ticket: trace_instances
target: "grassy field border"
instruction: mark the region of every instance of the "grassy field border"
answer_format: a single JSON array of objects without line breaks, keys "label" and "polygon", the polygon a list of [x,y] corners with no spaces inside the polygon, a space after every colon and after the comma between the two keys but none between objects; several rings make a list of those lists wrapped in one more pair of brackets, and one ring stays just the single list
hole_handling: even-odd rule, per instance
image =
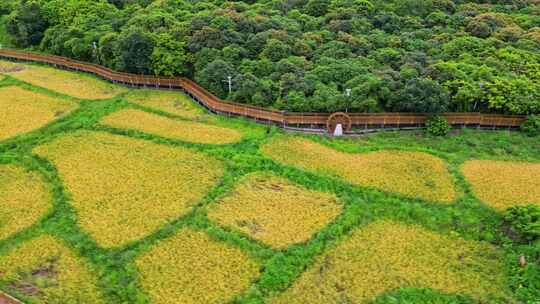
[{"label": "grassy field border", "polygon": [[[486,206],[473,195],[468,184],[459,171],[459,165],[466,159],[474,157],[512,159],[540,162],[540,155],[534,153],[534,141],[519,133],[508,134],[504,131],[488,132],[463,130],[464,136],[475,144],[475,152],[456,150],[454,139],[418,138],[416,133],[382,133],[357,140],[350,139],[332,140],[318,136],[299,135],[345,152],[362,152],[388,149],[425,152],[444,159],[448,165],[458,187],[463,193],[454,205],[440,205],[352,185],[341,180],[308,172],[274,162],[260,152],[259,146],[274,136],[287,136],[274,127],[264,127],[245,120],[216,117],[217,124],[237,129],[248,135],[240,142],[222,146],[188,143],[139,132],[112,128],[100,125],[99,120],[108,114],[133,105],[123,100],[122,95],[106,100],[90,102],[73,98],[6,77],[0,85],[14,85],[45,94],[77,101],[81,106],[67,116],[50,123],[40,129],[0,142],[0,163],[11,163],[20,165],[43,176],[53,196],[53,209],[33,226],[0,242],[0,256],[19,243],[42,234],[51,234],[63,242],[89,264],[98,277],[98,285],[110,303],[146,303],[148,298],[140,284],[134,261],[137,256],[146,251],[159,241],[167,238],[186,226],[205,232],[215,239],[242,249],[263,265],[263,272],[247,292],[236,297],[231,303],[260,303],[289,287],[300,274],[313,263],[315,257],[345,238],[353,230],[368,224],[377,219],[386,218],[406,223],[415,223],[438,233],[461,236],[466,239],[488,241],[505,249],[507,260],[508,284],[515,289],[519,298],[525,302],[539,295],[525,289],[527,281],[516,261],[523,248],[506,240],[499,230],[502,218],[500,213]],[[51,162],[31,153],[33,147],[79,129],[103,131],[171,146],[180,146],[223,160],[227,170],[220,184],[213,188],[195,207],[193,211],[141,239],[118,248],[101,249],[92,238],[77,225],[76,214],[56,169]],[[230,191],[243,176],[258,171],[267,171],[290,180],[308,189],[336,194],[344,206],[342,214],[307,242],[293,245],[284,250],[276,250],[211,222],[206,215],[208,206]],[[420,289],[406,289],[379,296],[373,303],[384,303],[384,298],[405,299],[417,296],[428,300],[439,299],[450,302],[465,303],[471,302],[459,295],[444,295],[433,291]],[[520,143],[523,150],[510,155],[506,154],[509,135]],[[142,110],[173,118],[170,114],[137,106]]]}]

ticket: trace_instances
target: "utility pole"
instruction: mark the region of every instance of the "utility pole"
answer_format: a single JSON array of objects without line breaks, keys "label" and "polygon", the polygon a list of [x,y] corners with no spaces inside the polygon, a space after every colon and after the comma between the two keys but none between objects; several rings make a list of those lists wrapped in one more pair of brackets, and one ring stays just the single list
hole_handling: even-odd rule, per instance
[{"label": "utility pole", "polygon": [[228,84],[229,96],[232,92],[232,76],[228,76],[226,81],[225,79],[224,82],[227,82]]},{"label": "utility pole", "polygon": [[97,42],[95,41],[93,41],[92,44],[94,55],[94,56],[98,63],[100,63],[98,51]]},{"label": "utility pole", "polygon": [[348,106],[350,102],[351,92],[352,94],[352,89],[348,88],[345,90],[347,98],[347,102],[346,111],[344,112],[348,112]]}]

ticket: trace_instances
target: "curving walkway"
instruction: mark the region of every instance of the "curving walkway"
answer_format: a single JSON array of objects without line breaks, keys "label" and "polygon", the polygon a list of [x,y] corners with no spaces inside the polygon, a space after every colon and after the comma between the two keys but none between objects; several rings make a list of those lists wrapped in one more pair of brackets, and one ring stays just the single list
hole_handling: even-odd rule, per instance
[{"label": "curving walkway", "polygon": [[[334,116],[330,113],[305,113],[280,111],[226,101],[220,99],[191,80],[186,78],[171,78],[132,74],[117,72],[102,66],[53,55],[48,55],[3,48],[0,52],[0,57],[14,60],[31,61],[49,64],[60,67],[83,72],[91,73],[111,82],[134,87],[152,87],[166,89],[179,89],[185,92],[200,104],[214,113],[230,116],[238,116],[248,118],[263,123],[277,125],[287,129],[292,129],[309,132],[326,130],[332,128]],[[358,132],[366,132],[385,129],[402,129],[423,127],[428,114],[414,113],[346,113],[345,116],[352,129]],[[526,116],[473,113],[444,113],[449,123],[455,126],[485,128],[518,128],[523,122]]]}]

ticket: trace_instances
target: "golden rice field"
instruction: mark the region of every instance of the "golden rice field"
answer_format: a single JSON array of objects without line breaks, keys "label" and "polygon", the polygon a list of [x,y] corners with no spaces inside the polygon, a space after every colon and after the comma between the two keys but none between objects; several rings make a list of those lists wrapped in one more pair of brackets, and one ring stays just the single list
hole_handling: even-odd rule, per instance
[{"label": "golden rice field", "polygon": [[12,165],[0,165],[0,240],[5,238],[17,232],[29,227],[37,221],[44,215],[51,206],[51,197],[41,177],[35,173],[26,171],[22,168]]},{"label": "golden rice field", "polygon": [[282,163],[303,169],[331,175],[343,178],[355,184],[374,188],[385,191],[397,193],[411,197],[417,197],[425,200],[449,203],[455,200],[457,196],[452,177],[443,160],[426,153],[416,152],[384,151],[358,154],[344,153],[311,141],[294,137],[282,137],[270,141],[262,146],[263,153]]},{"label": "golden rice field", "polygon": [[117,246],[141,238],[169,222],[189,212],[192,208],[219,179],[223,172],[221,163],[204,155],[179,147],[171,147],[106,133],[81,131],[73,133],[36,148],[33,152],[52,161],[57,168],[63,181],[73,200],[72,204],[77,211],[81,227],[91,235],[101,246],[108,247]]},{"label": "golden rice field", "polygon": [[116,86],[88,75],[65,71],[52,68],[33,65],[24,65],[24,69],[9,72],[8,75],[33,85],[49,89],[56,92],[82,99],[96,100],[101,99],[108,99],[113,97],[128,90],[120,86]]},{"label": "golden rice field", "polygon": [[7,73],[15,71],[24,69],[24,65],[16,63],[10,62],[11,61],[0,60],[0,73]]},{"label": "golden rice field", "polygon": [[10,87],[0,87],[0,118],[0,140],[8,138],[24,133],[26,133],[41,127],[57,118],[61,117],[76,107],[73,103],[60,99],[47,96],[17,87],[12,86]]},{"label": "golden rice field", "polygon": [[189,97],[182,93],[171,91],[150,90],[144,89],[146,90],[140,90],[132,91],[125,96],[125,99],[130,102],[146,107],[162,111],[188,119],[196,119],[204,117],[203,111],[195,105],[193,101]]},{"label": "golden rice field", "polygon": [[260,266],[241,250],[214,240],[202,232],[194,231],[186,227],[178,232],[175,236],[160,242],[137,259],[136,263],[140,273],[142,285],[151,298],[151,302],[157,304],[172,304],[227,303],[236,295],[247,289],[252,281],[258,277]]},{"label": "golden rice field", "polygon": [[272,303],[294,304],[341,303],[364,303],[383,293],[402,287],[424,287],[448,293],[458,293],[467,295],[483,303],[514,303],[509,289],[505,285],[504,268],[500,261],[502,253],[487,243],[463,240],[458,238],[450,238],[431,232],[419,227],[381,220],[353,232],[351,236],[339,243],[317,259],[314,265],[301,275],[291,288],[275,299]]},{"label": "golden rice field", "polygon": [[246,176],[228,195],[213,205],[208,214],[210,219],[222,225],[239,230],[264,243],[279,248],[284,248],[292,244],[306,241],[310,239],[314,233],[326,226],[340,214],[342,208],[335,195],[304,189],[285,179],[271,175],[258,173]]},{"label": "golden rice field", "polygon": [[[8,75],[0,88],[0,290],[31,304],[129,304],[133,303],[164,304],[294,304],[411,303],[537,303],[539,270],[532,247],[511,235],[513,228],[501,227],[505,209],[513,205],[540,204],[540,160],[538,140],[512,132],[461,131],[446,138],[433,138],[418,132],[373,134],[357,139],[320,139],[328,144],[242,121],[217,119],[180,93],[154,90],[133,90],[107,84],[89,76],[37,66],[0,61],[0,74]],[[533,162],[471,160],[478,158],[502,158],[512,152],[512,159],[527,159]],[[101,100],[96,102],[80,102],[45,91],[42,87],[77,98]],[[526,256],[526,266],[520,267],[520,255]],[[139,130],[144,136],[118,130]],[[359,150],[376,152],[346,153]],[[494,208],[482,208],[482,202]],[[31,131],[31,136],[17,136]],[[401,151],[405,144],[410,152]]]},{"label": "golden rice field", "polygon": [[50,236],[42,236],[23,243],[0,259],[0,280],[8,285],[8,289],[24,295],[37,303],[106,303],[102,298],[99,290],[96,286],[96,279],[86,264],[81,261],[64,245]]},{"label": "golden rice field", "polygon": [[540,163],[515,162],[510,161],[471,160],[464,163],[461,168],[463,174],[472,187],[475,194],[480,200],[493,207],[499,209],[506,209],[513,206],[520,205],[535,204],[540,206]]},{"label": "golden rice field", "polygon": [[242,134],[237,130],[195,122],[179,120],[175,120],[154,114],[134,109],[127,109],[113,113],[104,118],[101,122],[106,125],[117,128],[133,129],[147,133],[194,143],[211,144],[227,144],[237,142],[242,139]]}]

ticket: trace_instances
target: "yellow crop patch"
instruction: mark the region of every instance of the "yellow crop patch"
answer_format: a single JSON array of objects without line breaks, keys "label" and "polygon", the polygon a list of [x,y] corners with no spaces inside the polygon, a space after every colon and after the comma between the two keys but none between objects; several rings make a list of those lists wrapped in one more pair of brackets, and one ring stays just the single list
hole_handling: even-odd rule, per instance
[{"label": "yellow crop patch", "polygon": [[133,90],[124,98],[128,101],[143,106],[159,110],[180,116],[181,117],[191,119],[196,119],[203,116],[202,110],[196,106],[192,100],[186,95],[179,92],[152,90]]},{"label": "yellow crop patch", "polygon": [[22,64],[10,62],[11,61],[0,60],[0,73],[6,73],[23,70],[24,68],[24,66]]},{"label": "yellow crop patch", "polygon": [[227,303],[237,294],[245,290],[258,275],[258,265],[245,253],[238,249],[222,243],[217,242],[209,238],[206,234],[188,229],[182,229],[173,237],[159,243],[149,251],[136,260],[136,264],[139,268],[143,287],[151,297],[151,302],[155,304],[170,304]]},{"label": "yellow crop patch", "polygon": [[11,165],[0,165],[0,239],[3,239],[16,232],[29,227],[35,222],[49,209],[51,197],[40,176],[35,173],[26,171],[19,167]]},{"label": "yellow crop patch", "polygon": [[462,173],[471,185],[476,196],[483,201],[493,207],[500,209],[505,209],[517,205],[535,204],[540,206],[540,163],[515,162],[507,161],[474,160],[465,162],[461,168]]},{"label": "yellow crop patch", "polygon": [[465,294],[485,303],[512,303],[511,292],[505,285],[503,258],[502,253],[488,243],[471,241],[439,235],[421,228],[387,221],[380,221],[354,231],[351,236],[317,259],[315,263],[307,272],[303,273],[292,287],[274,300],[273,304],[284,303],[288,304],[303,303],[359,303],[371,300],[381,294],[402,287],[429,288],[447,293]]},{"label": "yellow crop patch", "polygon": [[427,153],[413,152],[385,151],[355,154],[341,152],[311,141],[297,138],[281,138],[270,141],[262,147],[263,152],[276,160],[292,166],[297,166],[303,169],[310,170],[343,178],[355,184],[376,188],[384,191],[395,192],[411,197],[418,197],[430,201],[452,202],[456,197],[452,176],[448,171],[444,161]]},{"label": "yellow crop patch", "polygon": [[0,140],[2,140],[16,135],[34,130],[67,113],[75,107],[72,103],[59,99],[40,94],[17,87],[4,87],[0,89]]},{"label": "yellow crop patch", "polygon": [[226,144],[236,142],[241,140],[242,134],[236,130],[195,122],[175,120],[150,113],[133,109],[126,109],[111,114],[103,118],[101,122],[112,127],[121,128],[133,129],[152,134],[195,143],[212,144]]},{"label": "yellow crop patch", "polygon": [[96,286],[96,280],[87,267],[66,247],[50,236],[43,236],[24,243],[0,258],[0,280],[7,284],[8,288],[14,290],[39,303],[104,303]]},{"label": "yellow crop patch", "polygon": [[223,225],[235,228],[269,245],[280,248],[284,248],[291,244],[309,240],[311,236],[337,217],[342,209],[335,195],[303,189],[285,179],[266,174],[253,174],[244,178],[231,193],[212,206],[209,212],[209,218]]},{"label": "yellow crop patch", "polygon": [[100,245],[107,247],[116,246],[142,237],[174,219],[190,211],[193,205],[199,201],[213,185],[217,183],[223,171],[222,164],[216,160],[184,148],[167,146],[105,133],[83,131],[62,137],[35,149],[36,153],[51,160],[55,164],[66,187],[73,199],[73,205],[77,211],[80,225],[93,236]]},{"label": "yellow crop patch", "polygon": [[42,87],[77,98],[94,100],[111,98],[120,93],[127,91],[127,89],[97,79],[88,75],[65,71],[52,68],[29,65],[25,65],[25,69],[18,71],[8,73],[13,77],[31,84]]}]

